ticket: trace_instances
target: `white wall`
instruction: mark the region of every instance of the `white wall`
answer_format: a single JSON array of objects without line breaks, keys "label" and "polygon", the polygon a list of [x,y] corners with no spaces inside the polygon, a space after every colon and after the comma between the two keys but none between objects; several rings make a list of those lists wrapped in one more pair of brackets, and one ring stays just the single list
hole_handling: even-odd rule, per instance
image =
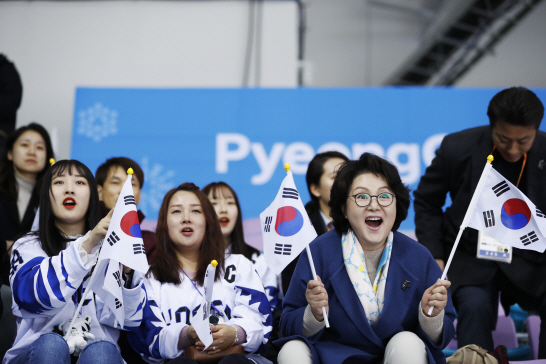
[{"label": "white wall", "polygon": [[[23,101],[18,113],[18,126],[37,120],[51,131],[58,158],[67,158],[69,153],[75,86],[133,87],[242,87],[247,40],[249,3],[245,1],[159,1],[51,2],[1,1],[0,6],[0,51],[16,64],[23,82]],[[292,1],[264,2],[263,10],[260,84],[265,87],[295,87],[297,83],[297,7]],[[252,86],[255,72],[253,67],[250,81]]]},{"label": "white wall", "polygon": [[306,81],[307,86],[334,87],[381,85],[417,47],[423,28],[422,19],[411,13],[381,8],[369,4],[364,0],[313,0],[307,2],[306,66],[310,67]]},{"label": "white wall", "polygon": [[[308,18],[307,25],[306,60],[309,70],[306,85],[323,87],[374,86],[383,85],[392,73],[418,48],[421,35],[427,24],[417,13],[379,7],[364,0],[309,0],[307,8]],[[500,87],[518,85],[533,87],[546,87],[546,74],[543,61],[546,57],[546,2],[542,2],[507,34],[497,45],[492,53],[485,56],[465,75],[457,82],[455,86],[474,87]],[[419,6],[417,1],[407,0],[405,4]],[[386,1],[392,3],[401,3],[398,1]]]},{"label": "white wall", "polygon": [[478,63],[457,82],[456,86],[469,87],[507,87],[511,86],[546,87],[546,74],[545,70],[546,48],[546,2],[543,1],[505,36],[494,48],[492,52],[483,57]]},{"label": "white wall", "polygon": [[[16,63],[23,80],[24,88],[23,102],[18,115],[18,126],[34,120],[41,122],[52,132],[59,158],[69,157],[74,91],[75,86],[144,87],[240,87],[242,83],[248,25],[248,1],[0,1],[0,51]],[[305,85],[313,87],[381,86],[417,47],[427,22],[415,13],[377,7],[364,0],[304,0],[307,7],[307,29],[305,46],[306,70]],[[457,82],[457,86],[482,87],[500,87],[518,84],[531,87],[546,87],[546,74],[543,70],[543,61],[546,57],[546,1],[542,3],[495,47],[494,53],[486,56],[469,72]],[[265,1],[261,58],[261,87],[295,87],[297,83],[297,6],[291,1]],[[417,6],[421,1],[407,0],[407,4]]]}]

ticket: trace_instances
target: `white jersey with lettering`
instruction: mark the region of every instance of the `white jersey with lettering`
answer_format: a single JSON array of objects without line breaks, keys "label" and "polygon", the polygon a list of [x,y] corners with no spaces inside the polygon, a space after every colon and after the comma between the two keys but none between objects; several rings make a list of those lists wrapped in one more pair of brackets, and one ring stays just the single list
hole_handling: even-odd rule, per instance
[{"label": "white jersey with lettering", "polygon": [[255,269],[261,279],[267,296],[272,310],[277,308],[281,308],[279,297],[279,293],[278,276],[266,265],[265,257],[263,253],[254,253],[252,256],[252,262]]},{"label": "white jersey with lettering", "polygon": [[[147,302],[144,308],[142,323],[138,329],[131,328],[128,337],[133,348],[142,355],[145,360],[150,363],[161,363],[166,360],[175,358],[181,355],[184,350],[178,350],[179,337],[183,328],[190,325],[191,317],[198,312],[202,302],[203,287],[191,281],[181,270],[180,274],[181,284],[161,283],[152,276],[144,279],[144,285],[147,292]],[[224,270],[221,275],[221,279],[216,280],[213,287],[213,304],[223,316],[219,322],[239,326],[246,332],[246,342],[241,344],[247,353],[257,352],[264,348],[272,329],[272,316],[270,306],[261,281],[252,264],[248,259],[241,255],[234,254],[226,257]]]},{"label": "white jersey with lettering", "polygon": [[[67,243],[67,247],[56,256],[49,257],[42,248],[39,238],[33,235],[26,235],[14,243],[11,258],[10,279],[13,296],[12,310],[17,319],[17,335],[13,347],[6,353],[2,364],[7,364],[22,352],[42,334],[54,331],[54,327],[72,318],[89,281],[91,268],[95,265],[95,258],[84,263],[80,254],[81,243],[87,239],[87,235]],[[119,336],[119,326],[112,311],[93,292],[89,292],[83,305],[81,315],[91,315],[91,332],[97,340],[108,340],[116,344]],[[138,326],[142,318],[145,292],[142,286],[143,275],[135,271],[131,289],[122,288],[125,314],[124,327]]]}]

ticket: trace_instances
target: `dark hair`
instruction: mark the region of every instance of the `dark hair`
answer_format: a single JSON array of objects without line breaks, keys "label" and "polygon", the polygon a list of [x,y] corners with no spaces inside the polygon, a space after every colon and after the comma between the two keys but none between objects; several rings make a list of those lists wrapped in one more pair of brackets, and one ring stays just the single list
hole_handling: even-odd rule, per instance
[{"label": "dark hair", "polygon": [[230,191],[234,198],[238,212],[237,220],[236,220],[234,228],[231,234],[231,253],[236,254],[242,254],[251,261],[253,253],[259,254],[258,250],[245,243],[244,238],[242,212],[238,197],[234,190],[225,182],[214,182],[209,184],[202,189],[202,191],[207,197],[211,194],[215,200],[220,193],[222,189],[226,189]]},{"label": "dark hair", "polygon": [[55,223],[55,217],[52,210],[50,197],[51,185],[53,178],[67,173],[71,175],[75,173],[74,169],[87,180],[90,191],[90,195],[89,204],[85,219],[85,232],[94,228],[100,220],[100,212],[98,193],[97,187],[92,172],[82,163],[76,160],[62,160],[55,163],[45,174],[40,196],[39,231],[32,233],[39,236],[43,249],[48,256],[54,256],[59,254],[62,250],[66,248],[66,242],[71,241],[57,227]]},{"label": "dark hair", "polygon": [[8,153],[13,150],[15,143],[23,133],[30,131],[34,131],[40,134],[45,143],[46,151],[46,157],[44,169],[38,173],[33,193],[39,193],[43,178],[50,165],[49,160],[54,157],[54,153],[49,135],[46,129],[41,125],[37,123],[29,123],[31,124],[19,128],[9,135],[6,141],[4,148],[0,157],[0,192],[13,196],[17,196],[17,181],[16,183],[13,161],[8,160]]},{"label": "dark hair", "polygon": [[544,107],[542,103],[535,93],[524,87],[512,87],[503,90],[496,94],[491,100],[488,107],[487,114],[489,118],[491,128],[494,127],[497,121],[502,121],[513,125],[524,126],[531,126],[538,130],[544,114]]},{"label": "dark hair", "polygon": [[339,152],[335,151],[329,151],[322,153],[316,154],[310,162],[307,169],[306,178],[307,187],[310,195],[311,199],[305,206],[307,210],[316,210],[320,209],[319,200],[311,191],[311,185],[313,184],[320,187],[320,182],[321,178],[324,173],[324,164],[329,160],[335,158],[343,159],[346,163],[349,160],[347,156]]},{"label": "dark hair", "polygon": [[129,168],[132,168],[139,182],[140,188],[142,188],[144,183],[144,174],[141,168],[138,163],[133,160],[129,158],[123,157],[115,157],[109,159],[98,167],[95,175],[95,179],[98,186],[103,186],[108,176],[108,174],[113,167],[121,167],[126,173]]},{"label": "dark hair", "polygon": [[355,178],[360,175],[366,173],[371,173],[377,176],[383,177],[386,181],[389,188],[395,195],[396,207],[396,217],[393,226],[392,231],[396,231],[399,227],[402,221],[407,217],[410,200],[409,188],[403,184],[397,169],[393,164],[382,158],[369,153],[363,153],[358,160],[345,162],[337,173],[332,187],[329,205],[331,209],[330,213],[333,220],[333,224],[336,230],[341,233],[347,232],[350,227],[350,223],[345,216],[346,205],[351,186]]},{"label": "dark hair", "polygon": [[215,280],[219,279],[224,269],[224,256],[225,252],[221,228],[214,208],[206,195],[193,183],[183,183],[177,187],[168,191],[163,200],[159,213],[156,231],[157,242],[156,249],[156,255],[152,264],[147,274],[148,278],[152,272],[154,277],[162,283],[172,283],[177,285],[181,283],[179,269],[181,264],[177,257],[175,246],[169,235],[167,223],[168,207],[173,196],[180,191],[186,191],[194,193],[200,201],[205,219],[206,223],[206,228],[199,252],[198,268],[194,280],[203,286],[207,267],[212,260],[216,260],[218,264],[216,271]]}]

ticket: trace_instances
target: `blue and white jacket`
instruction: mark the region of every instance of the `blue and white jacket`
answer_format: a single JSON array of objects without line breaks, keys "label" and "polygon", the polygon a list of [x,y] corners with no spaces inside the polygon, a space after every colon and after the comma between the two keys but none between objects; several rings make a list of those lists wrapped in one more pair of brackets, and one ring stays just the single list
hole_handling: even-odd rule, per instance
[{"label": "blue and white jacket", "polygon": [[[267,297],[271,307],[272,312],[277,308],[281,308],[281,303],[279,297],[279,282],[278,275],[273,272],[267,265],[265,259],[265,255],[262,253],[253,253],[252,256],[251,261],[256,271],[260,277]],[[226,259],[231,253],[231,245],[226,249]]]},{"label": "blue and white jacket", "polygon": [[[193,282],[180,271],[181,284],[161,283],[152,276],[144,279],[144,283],[148,299],[144,309],[144,316],[140,327],[136,330],[131,328],[128,335],[129,341],[135,350],[140,353],[148,363],[161,363],[166,360],[175,358],[182,355],[183,350],[178,350],[179,337],[183,328],[190,325],[191,319],[200,309],[202,301],[203,287]],[[225,258],[225,269],[220,280],[216,280],[213,287],[213,304],[225,317],[220,322],[239,326],[246,331],[246,342],[241,344],[247,353],[251,353],[261,350],[267,342],[272,328],[272,315],[268,299],[264,291],[262,283],[251,262],[242,255],[234,254]]]},{"label": "blue and white jacket", "polygon": [[[91,268],[95,265],[101,243],[96,245],[89,255],[81,247],[82,243],[87,240],[88,234],[68,243],[66,248],[59,255],[50,257],[45,253],[37,236],[27,235],[14,243],[11,256],[10,280],[13,296],[12,310],[17,319],[17,335],[13,347],[6,353],[2,364],[7,364],[22,352],[42,334],[52,332],[56,326],[72,318],[90,278]],[[94,292],[89,292],[83,305],[81,315],[91,315],[91,332],[97,340],[108,340],[117,344],[120,327],[112,312]],[[142,305],[145,298],[145,292],[142,283],[143,275],[135,271],[131,289],[122,288],[125,308],[125,327],[138,326],[142,317]]]}]

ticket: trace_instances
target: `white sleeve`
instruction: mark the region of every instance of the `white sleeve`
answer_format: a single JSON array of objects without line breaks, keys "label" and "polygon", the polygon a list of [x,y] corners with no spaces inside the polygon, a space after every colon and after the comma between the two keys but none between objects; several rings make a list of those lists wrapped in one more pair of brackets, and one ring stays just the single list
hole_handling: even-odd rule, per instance
[{"label": "white sleeve", "polygon": [[236,269],[235,292],[235,306],[232,311],[232,317],[229,323],[238,325],[245,330],[246,336],[246,343],[242,343],[246,352],[255,352],[262,348],[267,342],[272,329],[272,318],[271,309],[260,278],[254,269],[250,261],[243,256],[240,256]]},{"label": "white sleeve", "polygon": [[146,293],[146,302],[144,306],[142,322],[139,327],[133,328],[129,328],[130,332],[128,335],[129,341],[134,350],[142,354],[144,359],[150,363],[160,363],[167,359],[172,359],[181,355],[184,350],[178,350],[178,345],[180,333],[185,326],[188,326],[184,322],[167,325],[162,315],[160,307],[161,303],[157,300],[161,286],[161,283],[152,278],[145,278],[143,288]]},{"label": "white sleeve", "polygon": [[254,254],[252,257],[252,261],[253,265],[261,280],[266,294],[271,307],[272,311],[280,307],[279,298],[279,293],[278,276],[267,266],[264,254]]},{"label": "white sleeve", "polygon": [[91,268],[84,265],[76,245],[87,238],[85,236],[79,238],[56,256],[48,257],[42,248],[37,236],[27,236],[14,243],[11,257],[10,280],[14,300],[23,314],[28,313],[32,315],[38,314],[48,316],[53,316],[67,304]]}]

